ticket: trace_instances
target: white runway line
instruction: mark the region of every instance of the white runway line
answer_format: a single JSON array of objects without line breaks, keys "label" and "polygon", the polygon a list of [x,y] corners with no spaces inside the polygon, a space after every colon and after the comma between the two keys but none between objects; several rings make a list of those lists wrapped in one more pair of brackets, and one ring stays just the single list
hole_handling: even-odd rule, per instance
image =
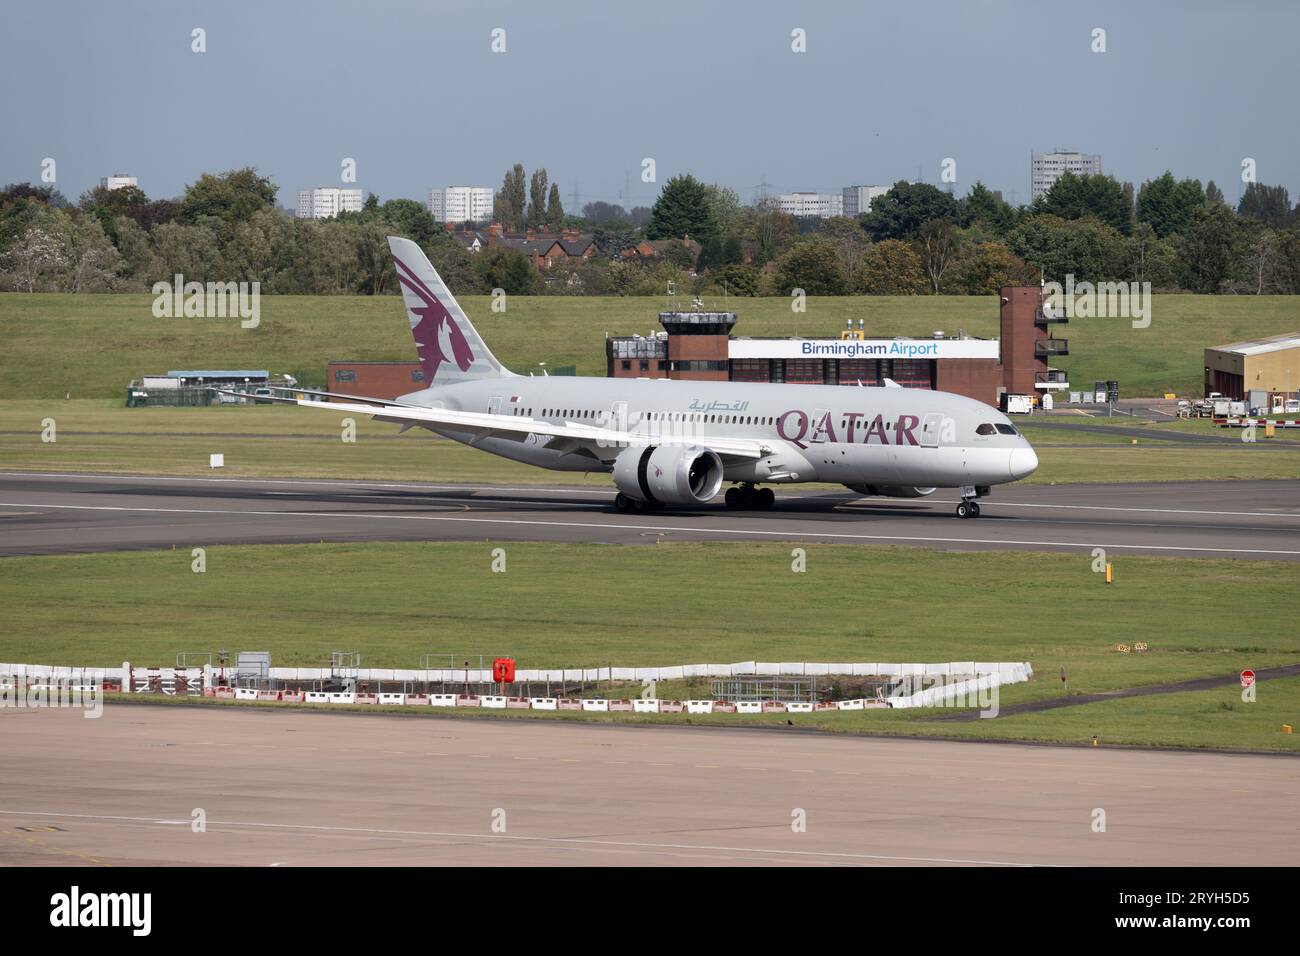
[{"label": "white runway line", "polygon": [[304,517],[351,520],[429,521],[499,525],[670,532],[674,533],[822,539],[981,545],[1011,545],[1031,547],[1092,549],[1098,547],[1146,551],[1191,552],[1223,555],[1238,554],[1300,556],[1300,550],[1256,549],[1108,543],[1100,541],[1086,542],[1048,541],[1020,539],[980,539],[909,535],[876,535],[803,529],[783,531],[773,530],[579,522],[545,521],[541,520],[392,514],[293,512],[215,509],[165,509],[112,506],[29,504],[17,502],[0,502],[0,507],[171,514],[238,515],[287,518]]},{"label": "white runway line", "polygon": [[[185,476],[119,475],[97,475],[81,473],[0,472],[0,477],[26,477],[92,480],[191,482],[225,484],[270,484],[311,487],[382,488],[401,490],[511,492],[543,495],[578,494],[604,497],[610,495],[612,487],[599,489],[564,487],[545,485],[516,487],[480,484],[444,484],[388,483],[361,480],[353,481],[337,479],[216,478]],[[1300,519],[1300,513],[1221,511],[1190,509],[1145,508],[1080,504],[1037,503],[1009,501],[998,497],[992,503],[1000,507],[1016,507],[1073,510],[1092,510],[1139,513],[1286,518]],[[846,504],[867,501],[876,504],[885,504],[883,498],[857,497],[832,493],[832,499]],[[930,503],[955,503],[957,499],[938,497],[924,499]],[[804,498],[824,498],[827,494],[814,491]],[[266,494],[287,495],[292,492],[267,491]]]},{"label": "white runway line", "polygon": [[1220,516],[1235,516],[1281,518],[1291,518],[1300,520],[1300,513],[1267,512],[1210,511],[1190,509],[1141,508],[1097,505],[1077,505],[1042,503],[1012,502],[998,499],[990,502],[998,507],[1013,507],[1055,509],[1126,512],[1148,514],[1169,514],[1200,515],[1213,517]]},{"label": "white runway line", "polygon": [[[949,865],[1003,866],[1026,867],[1044,865],[1013,861],[931,857],[916,857],[830,851],[774,849],[701,844],[640,842],[576,838],[411,830],[214,820],[209,819],[206,825],[261,829],[299,831],[308,836],[311,832],[330,833],[369,834],[385,837],[444,838],[623,848],[653,850],[694,850],[786,856],[855,861],[907,862]],[[38,819],[79,819],[110,823],[120,822],[158,825],[156,818],[36,811],[0,810],[0,814]]]},{"label": "white runway line", "polygon": [[515,487],[484,484],[387,483],[363,480],[328,479],[244,478],[228,478],[185,476],[160,476],[137,474],[44,473],[34,472],[0,472],[0,477],[30,477],[86,480],[159,481],[228,484],[271,484],[308,486],[385,488],[407,490],[461,490],[587,494],[605,496],[609,494],[609,489],[558,487],[546,485]]}]

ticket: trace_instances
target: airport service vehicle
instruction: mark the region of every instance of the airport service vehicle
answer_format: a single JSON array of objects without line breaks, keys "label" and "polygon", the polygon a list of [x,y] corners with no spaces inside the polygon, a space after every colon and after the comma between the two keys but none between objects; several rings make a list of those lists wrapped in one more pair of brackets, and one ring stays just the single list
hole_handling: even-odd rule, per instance
[{"label": "airport service vehicle", "polygon": [[1018,393],[1002,393],[1002,411],[1008,414],[1031,414],[1033,410],[1033,400],[1030,395]]},{"label": "airport service vehicle", "polygon": [[706,504],[730,483],[723,500],[731,508],[770,508],[775,499],[770,484],[837,482],[862,495],[920,498],[940,488],[961,488],[960,519],[979,517],[978,501],[993,486],[1030,476],[1039,463],[1033,448],[1004,415],[984,403],[950,393],[906,388],[514,375],[494,356],[418,246],[405,238],[388,238],[426,387],[391,401],[298,389],[276,401],[335,412],[364,414],[408,428],[419,427],[501,457],[557,471],[611,473],[617,493],[613,505],[622,512]]}]

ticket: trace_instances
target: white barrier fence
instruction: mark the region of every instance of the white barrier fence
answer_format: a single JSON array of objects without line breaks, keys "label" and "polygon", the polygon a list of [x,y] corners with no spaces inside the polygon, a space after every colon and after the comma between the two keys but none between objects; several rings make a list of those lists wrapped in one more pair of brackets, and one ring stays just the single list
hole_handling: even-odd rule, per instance
[{"label": "white barrier fence", "polygon": [[[164,693],[175,694],[177,678],[200,678],[206,695],[224,698],[318,704],[364,704],[501,709],[574,710],[593,712],[677,713],[704,714],[727,712],[746,714],[769,712],[806,713],[816,710],[862,710],[882,707],[907,708],[961,705],[1001,685],[1028,681],[1034,675],[1030,662],[969,662],[937,663],[812,663],[800,662],[679,665],[675,667],[517,670],[515,683],[553,681],[659,681],[697,677],[790,676],[882,676],[909,679],[919,684],[934,683],[914,693],[892,696],[886,700],[870,699],[841,700],[815,704],[808,702],[687,700],[683,702],[653,699],[623,700],[396,693],[366,694],[307,691],[275,691],[212,686],[210,668],[164,668],[134,669],[126,662],[119,668],[89,668],[0,663],[0,689],[10,689],[18,682],[28,685],[58,683],[87,684],[97,678],[140,694],[158,686]],[[369,669],[356,672],[358,681],[431,681],[491,683],[492,673],[482,670],[407,670]],[[269,675],[274,681],[320,681],[331,679],[330,669],[272,668]]]},{"label": "white barrier fence", "polygon": [[[665,681],[695,678],[762,676],[832,676],[937,677],[998,675],[1005,684],[1032,677],[1032,666],[1027,662],[991,662],[905,663],[866,662],[854,663],[767,662],[748,661],[729,664],[694,664],[653,667],[608,667],[577,669],[516,669],[515,682]],[[348,673],[360,682],[444,682],[495,683],[491,670],[471,668],[417,670],[403,669],[361,668]],[[97,668],[0,663],[0,675],[61,680],[77,679],[87,674],[100,674],[107,681],[126,681],[133,670],[128,662],[119,667]],[[336,677],[330,668],[303,668],[271,667],[268,675],[274,681],[305,682],[329,680]],[[168,683],[187,670],[183,668],[135,668],[137,680],[153,675]],[[209,667],[188,669],[190,676],[209,675]]]},{"label": "white barrier fence", "polygon": [[[630,682],[667,681],[694,678],[765,676],[830,676],[937,677],[998,675],[1005,684],[1032,677],[1032,669],[1028,662],[987,662],[907,663],[863,662],[856,663],[774,662],[747,661],[728,664],[693,664],[651,667],[601,667],[595,668],[515,669],[515,683],[626,681]],[[360,682],[393,682],[496,683],[491,670],[478,668],[406,669],[363,668],[348,672]],[[335,676],[329,668],[303,668],[271,667],[269,677],[278,681],[302,682],[328,680]]]}]

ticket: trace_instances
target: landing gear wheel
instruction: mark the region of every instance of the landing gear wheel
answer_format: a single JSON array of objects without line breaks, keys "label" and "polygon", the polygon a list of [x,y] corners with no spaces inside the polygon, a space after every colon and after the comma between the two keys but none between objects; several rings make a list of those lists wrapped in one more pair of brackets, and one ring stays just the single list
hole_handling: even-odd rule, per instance
[{"label": "landing gear wheel", "polygon": [[980,505],[976,502],[971,502],[970,507],[972,510],[971,518],[979,518],[981,513]]},{"label": "landing gear wheel", "polygon": [[753,510],[756,506],[756,490],[751,486],[743,486],[740,490],[740,494],[741,506],[746,510]]},{"label": "landing gear wheel", "polygon": [[975,517],[978,513],[976,506],[964,500],[957,505],[956,514],[959,519],[966,519]]},{"label": "landing gear wheel", "polygon": [[727,489],[724,496],[724,501],[727,508],[734,510],[742,508],[741,489],[733,486]]},{"label": "landing gear wheel", "polygon": [[773,491],[769,488],[762,488],[756,490],[756,503],[758,508],[765,510],[772,508],[775,502],[775,496]]},{"label": "landing gear wheel", "polygon": [[632,499],[623,493],[619,492],[615,497],[614,502],[616,510],[620,512],[628,512],[633,510],[633,503]]}]

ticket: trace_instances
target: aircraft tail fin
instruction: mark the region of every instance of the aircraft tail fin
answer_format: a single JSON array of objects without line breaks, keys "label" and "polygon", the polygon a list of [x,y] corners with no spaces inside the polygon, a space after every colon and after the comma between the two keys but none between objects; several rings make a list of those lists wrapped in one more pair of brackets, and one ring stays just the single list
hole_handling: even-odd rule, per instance
[{"label": "aircraft tail fin", "polygon": [[388,240],[393,257],[426,387],[486,378],[495,378],[513,375],[493,355],[417,243],[401,237],[389,236]]}]

